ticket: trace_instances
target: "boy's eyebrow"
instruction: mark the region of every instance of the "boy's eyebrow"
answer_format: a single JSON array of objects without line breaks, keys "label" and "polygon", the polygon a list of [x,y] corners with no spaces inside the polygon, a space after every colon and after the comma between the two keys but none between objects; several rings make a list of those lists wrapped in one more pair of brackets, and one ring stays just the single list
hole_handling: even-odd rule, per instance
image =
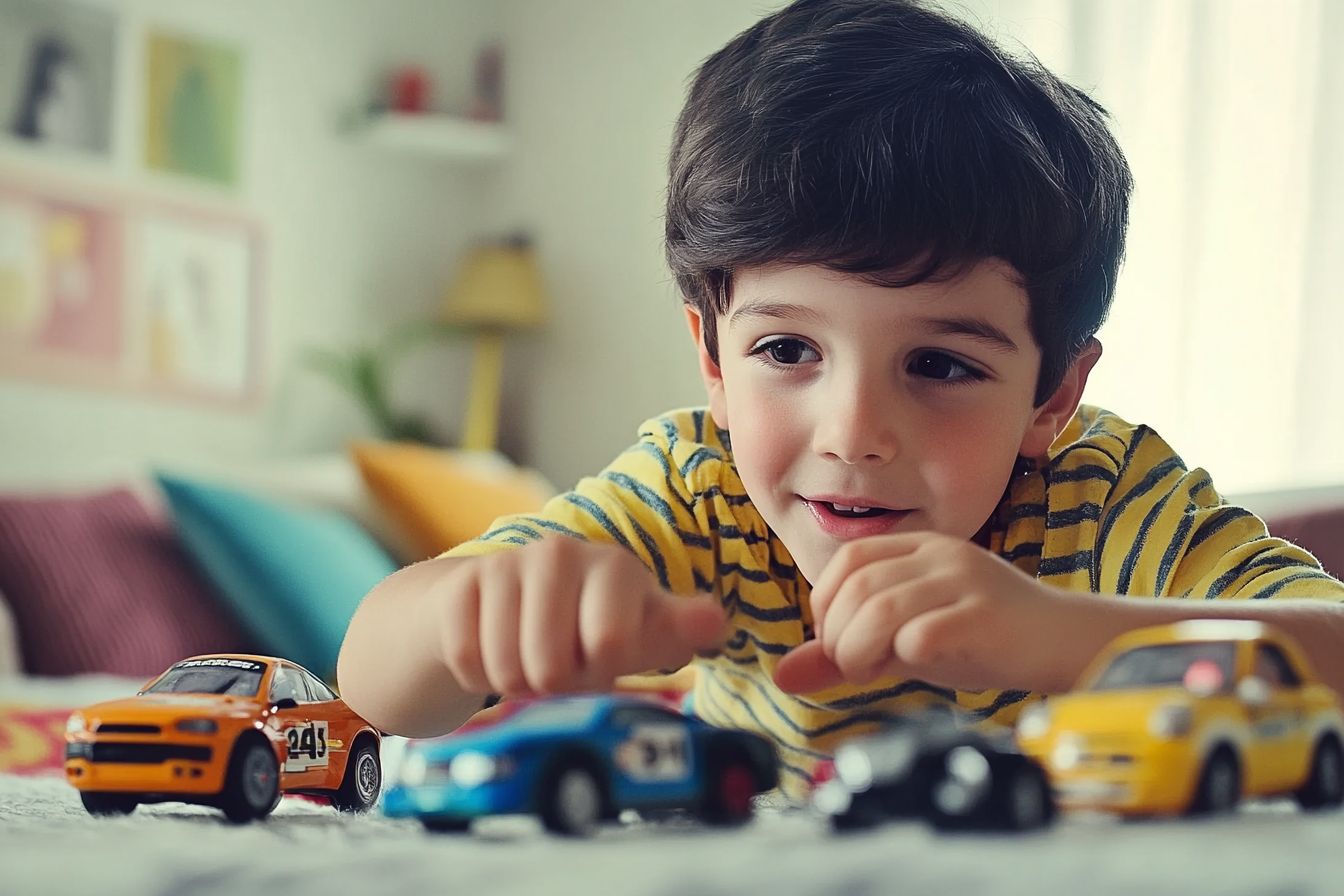
[{"label": "boy's eyebrow", "polygon": [[730,329],[740,318],[744,320],[755,318],[789,319],[803,321],[823,326],[830,323],[824,314],[808,306],[780,302],[756,301],[742,304],[731,311],[728,322]]},{"label": "boy's eyebrow", "polygon": [[1004,332],[987,321],[977,318],[957,317],[959,318],[940,318],[932,319],[927,322],[930,330],[937,335],[963,335],[984,343],[991,349],[1013,353],[1018,353],[1019,346]]}]

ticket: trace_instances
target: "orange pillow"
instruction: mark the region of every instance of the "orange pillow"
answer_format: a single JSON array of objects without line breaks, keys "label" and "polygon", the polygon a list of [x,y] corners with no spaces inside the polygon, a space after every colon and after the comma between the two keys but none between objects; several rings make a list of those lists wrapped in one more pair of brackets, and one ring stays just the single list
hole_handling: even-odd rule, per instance
[{"label": "orange pillow", "polygon": [[493,455],[476,456],[468,453],[448,451],[410,442],[394,443],[361,441],[351,444],[350,452],[376,502],[408,533],[423,558],[436,556],[487,531],[496,518],[509,514],[539,511],[552,492],[539,475],[513,466]]}]

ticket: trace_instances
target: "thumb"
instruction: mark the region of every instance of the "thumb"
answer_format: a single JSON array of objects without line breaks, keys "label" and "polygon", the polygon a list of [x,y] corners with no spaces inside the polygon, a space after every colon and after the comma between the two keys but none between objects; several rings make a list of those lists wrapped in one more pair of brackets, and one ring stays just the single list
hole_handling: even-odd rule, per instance
[{"label": "thumb", "polygon": [[709,597],[676,595],[665,592],[656,592],[646,602],[642,629],[643,657],[649,668],[670,668],[682,666],[698,653],[721,649],[725,641],[726,614],[717,600]]},{"label": "thumb", "polygon": [[780,658],[773,673],[773,681],[783,692],[798,694],[818,691],[845,683],[845,676],[825,654],[820,640],[811,640],[803,643]]}]

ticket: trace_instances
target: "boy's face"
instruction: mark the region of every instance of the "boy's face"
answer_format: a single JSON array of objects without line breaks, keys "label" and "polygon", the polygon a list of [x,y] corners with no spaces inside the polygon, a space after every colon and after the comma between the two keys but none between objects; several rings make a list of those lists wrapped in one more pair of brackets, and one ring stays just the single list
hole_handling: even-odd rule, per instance
[{"label": "boy's face", "polygon": [[1039,409],[1032,404],[1041,357],[1028,325],[1028,298],[1008,264],[990,258],[955,280],[897,288],[884,287],[819,266],[771,266],[735,272],[731,310],[718,318],[719,364],[706,353],[696,312],[689,311],[716,425],[730,431],[736,466],[752,502],[788,548],[803,574],[814,583],[839,546],[852,539],[899,531],[932,530],[970,540],[1000,502],[1018,455],[1040,458],[1073,412],[1099,347],[1079,358],[1055,396]]}]

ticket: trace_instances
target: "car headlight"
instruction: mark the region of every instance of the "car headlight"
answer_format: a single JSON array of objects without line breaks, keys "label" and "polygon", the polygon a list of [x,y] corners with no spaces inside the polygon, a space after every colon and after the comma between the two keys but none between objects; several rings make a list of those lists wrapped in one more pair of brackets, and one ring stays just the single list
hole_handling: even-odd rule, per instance
[{"label": "car headlight", "polygon": [[1171,739],[1183,737],[1190,733],[1193,721],[1193,714],[1189,706],[1178,704],[1159,706],[1151,713],[1148,720],[1148,731],[1155,737],[1166,739]]},{"label": "car headlight", "polygon": [[218,730],[218,725],[215,720],[207,718],[192,718],[178,721],[175,726],[178,731],[189,733],[204,734],[215,734]]},{"label": "car headlight", "polygon": [[415,787],[422,786],[425,781],[428,765],[424,756],[417,752],[408,751],[399,766],[396,776],[396,781],[404,786]]},{"label": "car headlight", "polygon": [[77,733],[86,730],[86,720],[82,714],[77,712],[70,715],[67,721],[65,731],[69,734]]},{"label": "car headlight", "polygon": [[1050,756],[1050,763],[1053,769],[1061,771],[1066,771],[1078,765],[1083,756],[1083,746],[1080,739],[1074,735],[1068,735],[1059,738]]},{"label": "car headlight", "polygon": [[1048,706],[1043,703],[1034,703],[1024,708],[1019,717],[1016,728],[1017,735],[1023,739],[1034,739],[1042,737],[1049,733],[1051,722],[1051,712]]},{"label": "car headlight", "polygon": [[496,757],[473,751],[466,751],[452,758],[449,767],[449,780],[458,787],[471,788],[505,776],[511,772],[512,764],[508,757]]},{"label": "car headlight", "polygon": [[863,792],[871,786],[873,779],[872,765],[866,752],[858,747],[841,746],[834,756],[834,768],[836,776],[853,792]]}]

